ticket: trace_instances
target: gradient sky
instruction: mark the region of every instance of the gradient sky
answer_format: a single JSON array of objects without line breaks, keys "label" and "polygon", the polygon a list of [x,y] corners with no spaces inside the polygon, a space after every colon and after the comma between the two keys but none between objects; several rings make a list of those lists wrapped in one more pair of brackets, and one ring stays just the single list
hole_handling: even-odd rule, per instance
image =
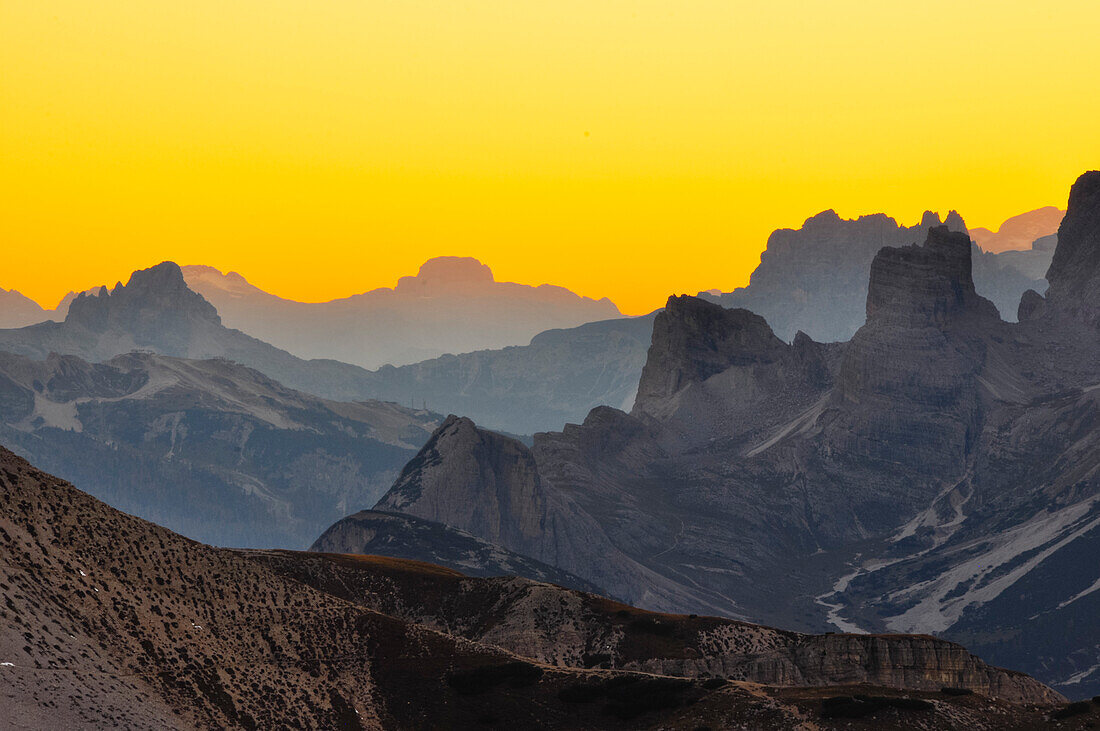
[{"label": "gradient sky", "polygon": [[472,255],[491,265],[499,280],[560,284],[586,295],[610,297],[632,314],[658,307],[669,294],[746,283],[772,228],[791,226],[830,206],[846,217],[882,210],[911,225],[924,209],[959,209],[970,225],[994,227],[1010,215],[1048,204],[1063,206],[1075,176],[1100,164],[1100,3],[1090,2],[668,1],[382,0],[0,0],[0,282],[52,307],[67,290],[123,280],[131,270],[167,259],[239,271],[265,290],[296,299],[323,300],[392,284],[434,254]]}]

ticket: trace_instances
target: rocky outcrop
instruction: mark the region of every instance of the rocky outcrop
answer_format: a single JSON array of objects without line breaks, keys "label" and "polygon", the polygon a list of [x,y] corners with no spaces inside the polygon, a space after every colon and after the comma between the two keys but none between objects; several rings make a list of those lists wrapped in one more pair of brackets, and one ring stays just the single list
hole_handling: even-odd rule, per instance
[{"label": "rocky outcrop", "polygon": [[926,211],[918,225],[906,228],[884,214],[866,215],[853,220],[842,220],[834,211],[828,210],[807,219],[799,230],[783,229],[771,233],[759,265],[752,274],[748,286],[720,296],[699,294],[728,308],[744,308],[764,317],[780,338],[789,341],[799,329],[820,342],[846,341],[864,322],[868,268],[877,252],[885,246],[901,246],[923,241],[930,228],[945,224],[953,231],[967,231],[962,218],[953,210],[942,223],[938,214]]},{"label": "rocky outcrop", "polygon": [[386,512],[406,512],[421,518],[462,528],[491,542],[507,546],[526,546],[538,541],[546,527],[548,504],[533,456],[523,444],[514,439],[479,429],[471,420],[450,415],[438,428],[416,457],[407,464],[396,482],[374,509]]},{"label": "rocky outcrop", "polygon": [[930,228],[924,244],[897,248],[887,247],[879,251],[871,264],[866,309],[868,326],[905,328],[920,327],[946,328],[952,319],[971,314],[980,317],[997,318],[996,309],[976,293],[972,277],[970,241],[965,233],[952,232],[945,226]]},{"label": "rocky outcrop", "polygon": [[712,439],[716,433],[727,439],[749,439],[751,435],[774,424],[759,417],[761,413],[784,414],[809,407],[831,382],[833,359],[829,350],[800,332],[791,346],[776,337],[763,318],[743,309],[728,310],[694,297],[671,297],[654,322],[653,338],[632,414],[660,422],[667,436],[675,436],[682,446]]},{"label": "rocky outcrop", "polygon": [[867,323],[846,347],[832,403],[839,410],[838,419],[827,426],[827,438],[847,453],[876,461],[903,463],[912,469],[950,481],[963,471],[980,425],[979,379],[986,357],[987,344],[982,333],[998,328],[1002,324],[993,305],[976,294],[971,276],[970,247],[968,236],[940,227],[931,229],[924,245],[882,249],[871,265],[867,304]]},{"label": "rocky outcrop", "polygon": [[658,412],[661,404],[691,385],[699,383],[736,365],[747,366],[772,363],[782,358],[787,349],[785,343],[776,337],[763,318],[743,309],[726,310],[689,296],[672,296],[655,319],[651,344],[639,384],[634,410],[646,413]]},{"label": "rocky outcrop", "polygon": [[1071,190],[1067,213],[1059,228],[1058,245],[1047,274],[1050,285],[1046,300],[1055,308],[1090,325],[1100,324],[1100,171],[1092,171],[1084,174],[1076,181]]},{"label": "rocky outcrop", "polygon": [[937,691],[944,687],[959,688],[1020,703],[1053,703],[1061,697],[1026,675],[989,666],[957,644],[927,636],[903,635],[808,635],[723,619],[647,612],[592,595],[518,578],[474,579],[444,575],[417,564],[365,557],[357,558],[320,557],[307,561],[285,553],[266,553],[261,560],[291,577],[309,585],[341,587],[341,596],[355,603],[549,664],[566,667],[605,667],[684,677],[716,677],[786,687],[860,684]]},{"label": "rocky outcrop", "polygon": [[1022,322],[1035,319],[1040,315],[1045,304],[1045,298],[1039,293],[1034,290],[1028,289],[1021,297],[1018,307],[1018,311],[1017,315],[1018,321]]},{"label": "rocky outcrop", "polygon": [[190,289],[185,282],[181,268],[173,262],[164,262],[148,269],[135,271],[125,285],[119,284],[109,292],[105,286],[95,294],[81,293],[70,303],[66,321],[99,332],[114,327],[132,332],[139,341],[144,338],[153,342],[154,337],[165,334],[161,331],[174,332],[190,319],[222,324],[217,310],[200,295]]}]

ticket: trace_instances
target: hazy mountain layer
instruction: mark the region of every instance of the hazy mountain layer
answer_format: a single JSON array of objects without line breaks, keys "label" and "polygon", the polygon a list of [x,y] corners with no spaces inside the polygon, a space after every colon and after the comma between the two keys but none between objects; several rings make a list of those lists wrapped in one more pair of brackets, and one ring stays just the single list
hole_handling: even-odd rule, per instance
[{"label": "hazy mountain layer", "polygon": [[[902,246],[923,241],[930,227],[940,224],[939,215],[927,211],[919,225],[907,229],[883,214],[863,216],[855,220],[842,220],[830,209],[811,218],[798,230],[785,229],[774,231],[748,286],[726,294],[699,293],[699,297],[733,308],[746,308],[764,317],[778,336],[789,342],[800,329],[819,342],[847,341],[864,322],[868,267],[883,246]],[[994,302],[1005,320],[1015,320],[1019,299],[1026,289],[1046,290],[1044,276],[1054,250],[1053,241],[1037,242],[1033,249],[1029,240],[1026,251],[997,254],[974,249],[973,276],[978,293]],[[962,218],[952,211],[945,222],[952,231],[967,231]]]},{"label": "hazy mountain layer", "polygon": [[0,328],[16,328],[44,321],[53,314],[40,307],[37,303],[14,290],[6,290],[0,287]]},{"label": "hazy mountain layer", "polygon": [[[532,449],[483,433],[467,422],[447,420],[378,505],[380,509],[405,512],[461,528],[586,578],[635,603],[664,610],[712,612],[799,627],[887,628],[965,636],[989,659],[1022,667],[1076,696],[1100,691],[1100,564],[1082,559],[1100,532],[1100,330],[1100,173],[1088,173],[1075,184],[1049,272],[1049,295],[1028,292],[1020,303],[1021,323],[1006,323],[975,287],[969,236],[943,227],[929,229],[924,244],[882,248],[870,265],[864,324],[849,342],[826,347],[800,334],[788,346],[754,313],[720,308],[692,298],[672,298],[655,320],[652,342],[633,411],[596,408],[582,425],[535,437]],[[1026,636],[1016,629],[1025,616],[1031,630]]]},{"label": "hazy mountain layer", "polygon": [[72,354],[90,361],[101,361],[139,349],[189,359],[226,358],[258,370],[289,387],[338,401],[380,399],[438,411],[474,414],[492,428],[527,434],[578,421],[594,406],[607,403],[621,406],[631,401],[648,342],[651,318],[623,318],[539,334],[530,345],[448,356],[401,368],[386,367],[374,372],[332,360],[304,360],[242,332],[225,327],[215,307],[188,287],[178,266],[169,262],[133,274],[127,284],[75,297],[63,322],[47,322],[19,329],[0,330],[0,349],[41,360],[51,353]]},{"label": "hazy mountain layer", "polygon": [[[841,728],[853,712],[883,728],[963,724],[969,728],[1027,728],[1058,708],[1059,697],[1027,676],[989,667],[952,644],[922,637],[808,637],[716,620],[655,615],[548,585],[513,580],[478,580],[425,564],[309,554],[240,552],[208,547],[114,510],[0,448],[0,579],[5,591],[0,612],[0,691],[6,724],[15,728],[120,726],[139,729],[257,728],[432,729],[503,725],[533,728],[803,728],[810,717],[818,728]],[[727,665],[746,678],[775,678],[771,687],[697,676],[706,664],[718,669]],[[594,664],[683,668],[687,677],[580,667]],[[577,659],[578,649],[598,642],[611,650]],[[1082,727],[1094,717],[1088,708],[1070,727]],[[855,683],[870,679],[896,684],[893,688]],[[835,686],[801,688],[822,678]],[[941,693],[948,682],[960,689]]]},{"label": "hazy mountain layer", "polygon": [[386,364],[403,365],[443,355],[527,344],[533,336],[545,330],[572,327],[588,322],[620,316],[611,300],[581,297],[563,288],[550,285],[532,286],[496,281],[489,267],[469,257],[439,257],[424,263],[416,276],[402,277],[395,288],[382,288],[346,298],[320,303],[304,303],[283,299],[259,290],[237,273],[224,274],[210,267],[190,266],[183,269],[187,284],[213,304],[228,327],[236,328],[304,358],[328,358],[373,369]]},{"label": "hazy mountain layer", "polygon": [[194,538],[221,545],[306,548],[323,528],[345,514],[373,504],[438,423],[439,416],[380,402],[336,403],[291,390],[255,371],[224,360],[193,361],[146,354],[120,356],[98,365],[70,356],[51,356],[42,362],[0,352],[0,441],[55,473],[81,482],[92,494],[121,509],[158,522]]},{"label": "hazy mountain layer", "polygon": [[1001,224],[996,232],[980,227],[969,230],[971,237],[984,251],[994,253],[1028,249],[1035,240],[1054,234],[1058,229],[1066,211],[1053,206],[1048,206],[1008,218]]}]

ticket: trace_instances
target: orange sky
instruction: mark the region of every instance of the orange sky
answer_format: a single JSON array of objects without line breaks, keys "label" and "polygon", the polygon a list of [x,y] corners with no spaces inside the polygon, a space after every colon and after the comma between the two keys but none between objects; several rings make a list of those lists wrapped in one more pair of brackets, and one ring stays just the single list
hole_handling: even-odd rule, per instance
[{"label": "orange sky", "polygon": [[746,281],[770,232],[832,206],[843,216],[883,210],[911,225],[923,209],[959,209],[970,225],[994,227],[1010,215],[1048,204],[1064,206],[1069,186],[1081,171],[1100,166],[1099,4],[1092,2],[834,2],[635,1],[211,0],[166,3],[143,0],[2,0],[0,17],[0,282],[52,307],[66,291],[124,279],[131,270],[167,259],[239,271],[266,290],[296,299],[321,300],[390,285],[435,254],[472,255],[491,265],[499,280],[559,284],[591,296],[609,296],[630,314],[658,307],[669,293],[738,286]]}]

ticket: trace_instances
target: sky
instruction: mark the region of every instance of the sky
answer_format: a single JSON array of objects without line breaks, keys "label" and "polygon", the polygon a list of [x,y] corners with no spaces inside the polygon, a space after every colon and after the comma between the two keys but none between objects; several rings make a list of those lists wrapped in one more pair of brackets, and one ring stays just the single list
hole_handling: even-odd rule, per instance
[{"label": "sky", "polygon": [[473,255],[491,266],[499,281],[560,284],[586,296],[608,296],[632,315],[658,308],[670,294],[745,285],[771,230],[794,226],[827,207],[846,217],[882,211],[912,225],[924,210],[959,210],[970,225],[993,228],[1010,215],[1046,205],[1064,207],[1069,187],[1080,172],[1100,166],[1098,2],[970,2],[613,0],[187,0],[0,0],[0,287],[15,288],[51,308],[68,291],[126,279],[130,271],[168,259],[238,271],[255,285],[286,298],[320,301],[390,285],[435,255]]}]

